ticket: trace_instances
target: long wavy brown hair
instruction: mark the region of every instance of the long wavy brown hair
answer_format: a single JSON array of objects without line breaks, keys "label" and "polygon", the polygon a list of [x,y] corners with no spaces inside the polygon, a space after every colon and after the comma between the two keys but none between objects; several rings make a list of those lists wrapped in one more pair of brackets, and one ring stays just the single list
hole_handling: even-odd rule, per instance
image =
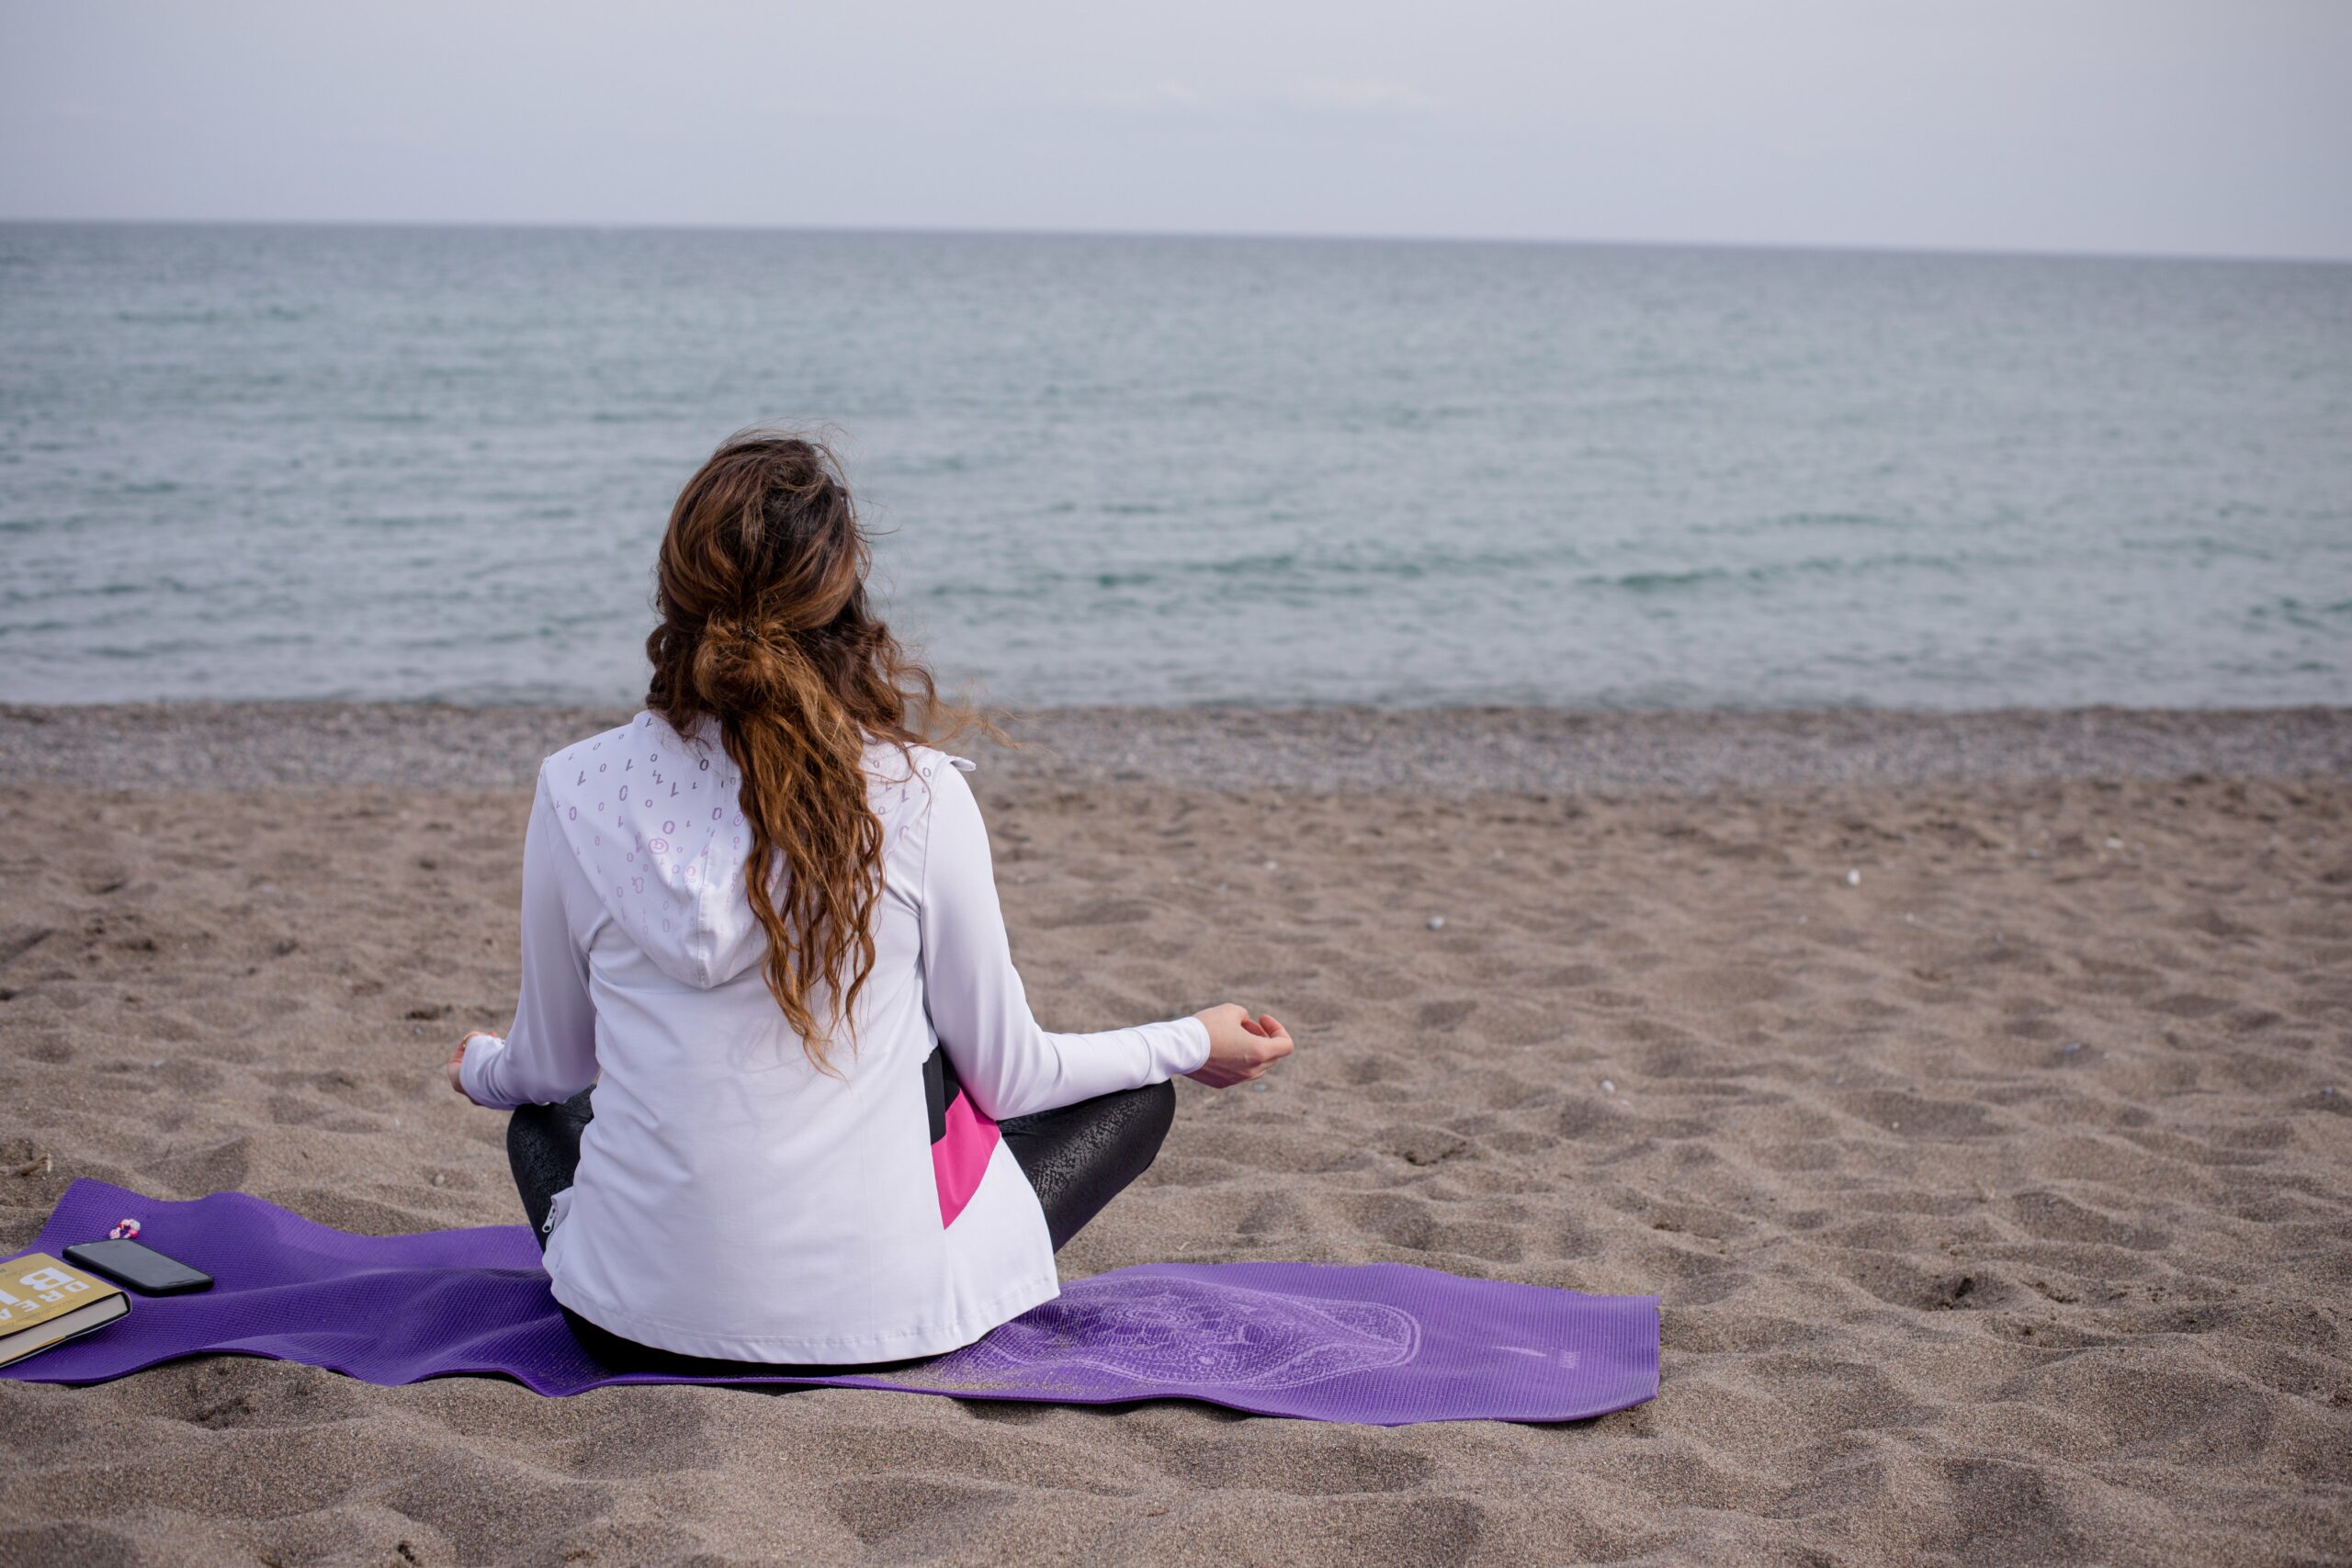
[{"label": "long wavy brown hair", "polygon": [[748,901],[769,938],[764,980],[815,1067],[837,1073],[827,1054],[837,1027],[854,1034],[854,1010],[876,959],[871,919],[880,895],[884,829],[868,799],[863,759],[870,737],[908,748],[928,739],[995,727],[967,708],[941,699],[932,674],[873,613],[865,586],[872,554],[834,454],[820,439],[757,429],[729,438],[679,492],[659,555],[655,606],[662,620],[646,645],[654,670],[645,705],[683,734],[705,716],[717,719],[726,751],[741,771],[741,803],[752,837],[744,874]]}]

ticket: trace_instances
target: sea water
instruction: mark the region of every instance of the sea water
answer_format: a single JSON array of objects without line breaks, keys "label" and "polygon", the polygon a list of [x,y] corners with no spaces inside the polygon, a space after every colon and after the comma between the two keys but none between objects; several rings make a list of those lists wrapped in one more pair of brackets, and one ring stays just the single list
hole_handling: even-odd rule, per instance
[{"label": "sea water", "polygon": [[1477,243],[871,233],[0,225],[0,700],[323,696],[627,703],[641,691],[652,553],[678,484],[730,430],[771,419],[832,430],[876,538],[878,581],[894,620],[953,682],[1005,704],[1539,704],[1573,706],[2262,705],[2352,699],[2352,266]]}]

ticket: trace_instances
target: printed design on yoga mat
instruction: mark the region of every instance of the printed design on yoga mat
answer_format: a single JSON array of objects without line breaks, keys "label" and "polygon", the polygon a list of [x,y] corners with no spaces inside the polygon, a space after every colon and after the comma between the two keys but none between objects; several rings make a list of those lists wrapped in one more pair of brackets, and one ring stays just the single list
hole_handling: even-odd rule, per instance
[{"label": "printed design on yoga mat", "polygon": [[1264,1390],[1295,1387],[1410,1361],[1420,1346],[1420,1324],[1409,1314],[1393,1306],[1364,1301],[1322,1301],[1182,1278],[1099,1277],[1069,1283],[1057,1298],[992,1331],[985,1339],[930,1363],[924,1373],[933,1379],[982,1382],[1011,1375],[1032,1379],[1039,1369],[1092,1372],[1137,1382]]}]

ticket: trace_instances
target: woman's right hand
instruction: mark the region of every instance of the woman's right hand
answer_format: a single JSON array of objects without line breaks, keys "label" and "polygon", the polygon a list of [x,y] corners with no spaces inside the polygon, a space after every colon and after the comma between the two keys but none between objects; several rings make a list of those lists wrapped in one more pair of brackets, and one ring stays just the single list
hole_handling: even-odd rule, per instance
[{"label": "woman's right hand", "polygon": [[477,1036],[497,1038],[493,1031],[483,1029],[474,1029],[468,1032],[454,1049],[446,1065],[447,1078],[451,1088],[459,1097],[478,1104],[466,1090],[462,1077],[462,1066],[471,1040]]},{"label": "woman's right hand", "polygon": [[1295,1042],[1276,1019],[1263,1013],[1253,1018],[1248,1008],[1227,1003],[1194,1014],[1206,1026],[1211,1042],[1208,1060],[1186,1077],[1220,1089],[1263,1077],[1273,1063],[1292,1054]]}]

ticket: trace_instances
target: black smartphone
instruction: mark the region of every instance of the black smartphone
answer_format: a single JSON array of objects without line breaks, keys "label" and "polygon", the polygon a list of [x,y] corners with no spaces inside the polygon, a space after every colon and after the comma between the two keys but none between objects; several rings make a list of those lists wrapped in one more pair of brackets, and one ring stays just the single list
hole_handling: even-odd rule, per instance
[{"label": "black smartphone", "polygon": [[150,1296],[187,1293],[208,1290],[214,1282],[212,1277],[130,1239],[110,1239],[66,1247],[63,1255],[67,1261]]}]

